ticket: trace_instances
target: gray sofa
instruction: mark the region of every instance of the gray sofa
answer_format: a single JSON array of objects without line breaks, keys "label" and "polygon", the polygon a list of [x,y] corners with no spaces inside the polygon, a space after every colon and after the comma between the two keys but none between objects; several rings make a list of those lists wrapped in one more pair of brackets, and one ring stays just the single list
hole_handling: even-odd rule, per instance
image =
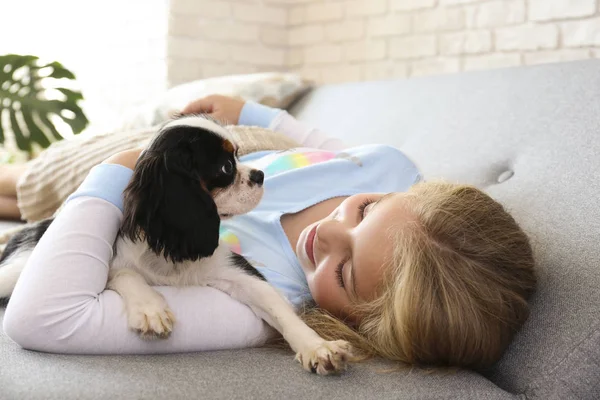
[{"label": "gray sofa", "polygon": [[532,238],[539,267],[539,289],[533,298],[532,315],[499,364],[482,374],[466,371],[449,374],[424,374],[418,371],[386,373],[379,370],[387,364],[378,362],[352,366],[343,376],[321,378],[302,371],[286,350],[255,349],[160,356],[65,356],[23,351],[0,332],[0,399],[185,399],[189,398],[258,399],[332,398],[399,399],[600,399],[600,146],[600,60],[420,79],[325,86],[308,93],[291,111],[296,117],[354,144],[383,142],[401,147],[417,162],[426,178],[442,178],[479,185],[508,207]]}]

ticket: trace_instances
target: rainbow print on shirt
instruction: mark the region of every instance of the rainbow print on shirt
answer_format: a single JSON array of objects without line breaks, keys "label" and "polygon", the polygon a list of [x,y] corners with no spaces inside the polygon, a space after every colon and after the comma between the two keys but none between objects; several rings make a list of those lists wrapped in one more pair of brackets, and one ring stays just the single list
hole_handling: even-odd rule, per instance
[{"label": "rainbow print on shirt", "polygon": [[244,256],[249,263],[256,268],[257,267],[264,267],[266,266],[262,263],[254,260],[243,254],[241,244],[239,238],[233,233],[226,228],[220,227],[220,240],[229,246],[231,251],[239,255]]},{"label": "rainbow print on shirt", "polygon": [[280,156],[267,167],[263,170],[267,176],[271,176],[277,174],[287,171],[304,167],[324,162],[336,158],[336,154],[332,152],[322,151],[308,151],[306,152],[292,152]]},{"label": "rainbow print on shirt", "polygon": [[239,255],[243,254],[242,253],[241,245],[239,240],[238,237],[226,229],[222,228],[220,232],[220,239],[230,247],[231,251]]}]

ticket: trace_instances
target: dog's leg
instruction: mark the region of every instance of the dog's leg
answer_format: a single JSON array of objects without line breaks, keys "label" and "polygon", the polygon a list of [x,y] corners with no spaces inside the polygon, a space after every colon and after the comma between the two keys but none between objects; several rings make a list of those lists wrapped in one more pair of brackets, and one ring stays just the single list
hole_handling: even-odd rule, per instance
[{"label": "dog's leg", "polygon": [[107,288],[116,291],[123,299],[128,320],[129,327],[139,333],[142,339],[168,338],[172,330],[175,318],[163,296],[148,285],[145,279],[137,272],[129,268],[117,269],[111,268],[109,271],[109,277]]},{"label": "dog's leg", "polygon": [[278,293],[276,289],[266,282],[254,277],[236,271],[235,275],[216,277],[209,280],[208,285],[223,291],[239,301],[249,306],[256,314],[281,333],[296,354],[296,358],[306,370],[323,375],[339,372],[346,368],[346,363],[351,357],[351,347],[349,343],[341,340],[335,341],[327,341],[322,338],[313,330],[307,326],[295,312],[292,306]]}]

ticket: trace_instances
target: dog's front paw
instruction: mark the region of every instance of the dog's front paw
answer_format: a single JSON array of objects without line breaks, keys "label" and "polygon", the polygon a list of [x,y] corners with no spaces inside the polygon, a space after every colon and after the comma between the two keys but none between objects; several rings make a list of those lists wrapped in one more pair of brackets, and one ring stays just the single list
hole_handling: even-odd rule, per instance
[{"label": "dog's front paw", "polygon": [[321,375],[336,374],[346,369],[347,363],[351,357],[351,345],[347,342],[342,340],[332,341],[326,341],[322,340],[314,345],[307,346],[296,354],[295,359],[302,365],[305,370]]},{"label": "dog's front paw", "polygon": [[139,301],[129,307],[128,312],[128,323],[130,328],[138,333],[142,339],[148,340],[159,339],[165,339],[169,337],[172,331],[175,318],[164,299],[160,294],[156,293],[156,295]]}]

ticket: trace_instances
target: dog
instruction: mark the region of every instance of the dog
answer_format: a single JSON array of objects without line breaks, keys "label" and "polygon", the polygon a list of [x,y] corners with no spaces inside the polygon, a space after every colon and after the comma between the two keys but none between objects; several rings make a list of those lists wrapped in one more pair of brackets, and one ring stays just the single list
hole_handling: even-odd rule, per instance
[{"label": "dog", "polygon": [[[144,339],[168,338],[176,320],[163,296],[150,286],[155,285],[187,286],[202,285],[220,289],[246,305],[280,333],[289,344],[304,369],[322,375],[341,372],[351,358],[351,346],[343,340],[326,341],[310,328],[297,316],[292,307],[243,256],[233,253],[219,238],[220,221],[249,211],[257,205],[262,197],[264,173],[238,162],[236,145],[227,129],[216,121],[201,115],[179,116],[165,124],[141,154],[136,164],[132,178],[124,192],[123,221],[114,246],[114,255],[110,264],[107,288],[116,291],[123,298],[129,326]],[[29,226],[10,239],[0,259],[0,298],[8,298],[30,254],[53,220],[49,219]]]}]

